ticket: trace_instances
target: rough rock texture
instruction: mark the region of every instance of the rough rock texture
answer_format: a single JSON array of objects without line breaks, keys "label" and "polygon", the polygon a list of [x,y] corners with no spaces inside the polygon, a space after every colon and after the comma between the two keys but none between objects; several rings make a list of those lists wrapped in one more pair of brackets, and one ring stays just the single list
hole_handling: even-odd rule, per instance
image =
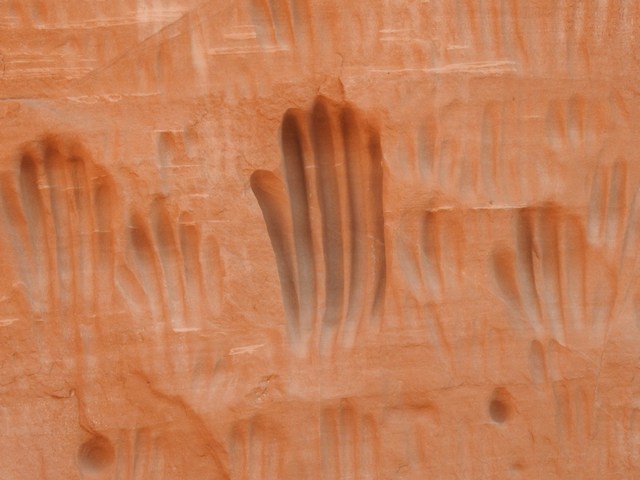
[{"label": "rough rock texture", "polygon": [[640,335],[640,236],[639,91],[640,3],[629,0],[406,0],[402,1],[274,0],[0,0],[0,373],[0,479],[324,479],[640,479],[640,380],[636,381]]}]

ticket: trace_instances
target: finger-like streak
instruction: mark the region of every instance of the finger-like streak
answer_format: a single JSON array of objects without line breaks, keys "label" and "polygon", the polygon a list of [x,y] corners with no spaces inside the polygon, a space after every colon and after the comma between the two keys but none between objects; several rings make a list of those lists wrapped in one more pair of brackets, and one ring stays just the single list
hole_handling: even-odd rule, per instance
[{"label": "finger-like streak", "polygon": [[200,252],[200,261],[203,266],[203,278],[206,279],[206,284],[201,287],[204,291],[205,287],[209,294],[205,296],[207,304],[213,315],[219,315],[222,310],[223,298],[223,291],[225,271],[223,262],[220,256],[220,249],[218,243],[213,235],[208,235],[203,242],[203,247]]},{"label": "finger-like streak", "polygon": [[306,135],[304,126],[305,120],[302,112],[295,110],[288,110],[284,116],[282,124],[282,147],[284,159],[283,165],[291,212],[294,243],[296,256],[297,280],[299,300],[299,316],[300,330],[303,335],[311,332],[317,308],[317,295],[316,260],[314,256],[314,243],[312,235],[310,200],[313,187],[310,183],[310,175],[304,170],[313,166],[309,149],[309,141]]},{"label": "finger-like streak", "polygon": [[538,291],[542,293],[548,322],[552,332],[560,341],[564,341],[566,333],[564,329],[564,321],[562,309],[562,302],[565,295],[564,286],[561,281],[562,277],[561,267],[562,263],[562,248],[560,240],[561,213],[558,209],[550,207],[543,207],[536,212],[536,228],[539,238],[539,247],[538,256],[541,262],[542,276]]},{"label": "finger-like streak", "polygon": [[93,184],[93,202],[95,237],[94,245],[95,251],[94,255],[97,263],[94,270],[95,280],[95,303],[98,311],[106,311],[113,307],[113,296],[115,285],[115,264],[116,248],[114,236],[114,225],[116,213],[117,194],[113,179],[104,172],[99,173]]},{"label": "finger-like streak", "polygon": [[94,304],[96,287],[95,269],[97,258],[95,258],[96,248],[94,234],[94,216],[92,208],[91,195],[89,187],[90,183],[85,162],[78,152],[71,152],[68,162],[68,170],[71,193],[67,198],[70,203],[70,227],[71,241],[74,246],[73,274],[77,293],[76,298],[76,310],[87,317],[97,311]]},{"label": "finger-like streak", "polygon": [[341,127],[345,145],[345,161],[347,169],[348,193],[350,216],[351,256],[346,323],[345,327],[350,336],[354,334],[363,318],[364,313],[368,313],[371,307],[365,298],[365,292],[373,292],[373,272],[369,272],[369,263],[375,262],[375,258],[368,258],[369,254],[373,254],[373,226],[368,225],[370,218],[369,210],[375,207],[370,201],[368,180],[371,167],[367,159],[366,139],[358,121],[357,112],[348,106],[342,111],[341,120]]},{"label": "finger-like streak", "polygon": [[562,235],[563,253],[563,277],[561,281],[564,287],[562,303],[565,309],[565,316],[567,324],[565,328],[574,332],[579,332],[583,330],[589,313],[587,307],[591,300],[588,295],[587,286],[591,275],[588,268],[588,255],[584,227],[578,218],[570,217],[564,222]]},{"label": "finger-like streak", "polygon": [[129,243],[132,255],[132,263],[140,284],[142,285],[149,302],[154,322],[158,322],[161,317],[161,313],[159,309],[162,304],[162,289],[161,284],[162,274],[157,263],[157,254],[153,245],[148,227],[143,220],[140,214],[136,213],[131,217],[129,229]]},{"label": "finger-like streak", "polygon": [[609,191],[609,196],[606,215],[606,230],[605,240],[607,245],[611,246],[620,245],[622,242],[623,231],[621,227],[624,225],[626,211],[628,203],[628,197],[627,192],[628,182],[627,163],[622,159],[617,159],[612,169]]},{"label": "finger-like streak", "polygon": [[387,268],[384,223],[383,194],[383,159],[381,143],[379,132],[371,127],[369,127],[367,148],[371,165],[371,173],[369,179],[369,196],[365,203],[370,204],[368,223],[372,235],[373,253],[372,257],[373,267],[373,295],[371,316],[373,323],[378,323],[384,307],[386,287]]},{"label": "finger-like streak", "polygon": [[20,202],[27,221],[34,262],[34,269],[32,273],[33,283],[32,300],[37,314],[51,308],[49,295],[48,278],[53,267],[50,263],[49,246],[45,232],[46,226],[46,214],[39,186],[39,175],[34,152],[26,152],[22,159],[20,167]]},{"label": "finger-like streak", "polygon": [[516,234],[517,256],[516,271],[521,294],[522,304],[529,320],[534,328],[539,330],[541,326],[541,310],[535,272],[535,263],[540,252],[534,251],[534,231],[535,209],[530,208],[526,208],[518,211],[516,221]]},{"label": "finger-like streak", "polygon": [[605,175],[604,168],[600,167],[596,171],[592,182],[591,193],[588,212],[588,228],[589,240],[593,243],[599,243],[603,238],[605,234],[605,222],[607,211],[607,176]]},{"label": "finger-like streak", "polygon": [[427,211],[424,216],[421,228],[421,247],[423,258],[423,268],[426,280],[430,288],[432,299],[442,299],[444,292],[444,276],[442,262],[442,248],[440,234],[440,222],[439,218],[442,212],[436,211]]},{"label": "finger-like streak", "polygon": [[0,178],[0,204],[2,208],[2,222],[6,227],[9,242],[11,249],[11,257],[18,262],[17,266],[19,278],[25,285],[31,306],[34,306],[34,290],[36,279],[38,272],[34,272],[31,266],[34,260],[28,229],[28,223],[20,203],[20,199],[17,187],[12,174]]},{"label": "finger-like streak", "polygon": [[[185,313],[189,327],[196,325],[199,329],[205,314],[205,308],[202,301],[206,298],[205,286],[203,279],[202,264],[200,258],[201,239],[199,230],[190,217],[183,213],[178,224],[178,232],[180,249],[182,253],[183,263],[183,270],[186,300],[185,305]],[[217,272],[215,272],[212,279],[217,277]]]},{"label": "finger-like streak", "polygon": [[328,340],[327,336],[334,330],[342,316],[345,290],[344,271],[345,267],[344,244],[344,235],[342,225],[341,201],[336,166],[336,153],[338,149],[338,134],[336,130],[334,106],[325,98],[319,97],[313,106],[312,119],[313,145],[317,170],[317,187],[320,209],[323,221],[323,243],[324,247],[326,302],[325,313],[323,321],[323,344]]},{"label": "finger-like streak", "polygon": [[182,261],[176,240],[173,226],[166,207],[161,199],[157,199],[152,205],[151,214],[154,236],[164,280],[162,296],[168,309],[168,318],[173,328],[178,329],[184,328],[185,316],[185,310],[183,302],[185,298],[184,284],[180,267]]},{"label": "finger-like streak", "polygon": [[275,255],[282,290],[284,307],[288,325],[288,330],[295,340],[299,339],[300,329],[298,316],[299,312],[299,306],[298,293],[296,289],[295,259],[293,241],[293,229],[289,212],[284,185],[272,172],[257,170],[252,175],[250,181],[253,192],[257,199],[262,212]]},{"label": "finger-like streak", "polygon": [[520,293],[518,287],[518,282],[515,268],[516,262],[514,254],[510,249],[502,248],[493,252],[492,259],[494,276],[503,297],[511,308],[520,315],[522,313]]},{"label": "finger-like streak", "polygon": [[53,220],[53,234],[50,239],[55,245],[55,270],[58,285],[57,296],[60,307],[63,313],[76,301],[75,294],[77,290],[74,283],[75,279],[73,274],[75,254],[72,238],[68,196],[68,189],[66,147],[57,138],[50,137],[43,140],[44,160],[43,164],[45,176],[48,185],[51,216]]}]

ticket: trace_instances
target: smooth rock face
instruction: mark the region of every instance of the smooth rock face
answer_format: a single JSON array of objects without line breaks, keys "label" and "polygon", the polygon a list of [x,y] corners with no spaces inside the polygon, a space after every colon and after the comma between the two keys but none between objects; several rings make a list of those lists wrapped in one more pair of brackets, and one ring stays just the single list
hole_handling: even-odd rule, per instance
[{"label": "smooth rock face", "polygon": [[640,380],[636,379],[640,339],[640,180],[638,114],[640,3],[627,0],[420,0],[358,2],[331,0],[139,0],[88,1],[0,0],[0,225],[0,479],[241,479],[640,479]]}]

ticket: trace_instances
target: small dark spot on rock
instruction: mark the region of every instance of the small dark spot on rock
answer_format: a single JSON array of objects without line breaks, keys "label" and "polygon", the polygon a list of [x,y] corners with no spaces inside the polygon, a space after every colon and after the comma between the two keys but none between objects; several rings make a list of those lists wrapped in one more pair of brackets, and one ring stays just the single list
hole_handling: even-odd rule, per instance
[{"label": "small dark spot on rock", "polygon": [[489,409],[489,413],[492,420],[498,423],[502,423],[506,421],[509,415],[508,408],[501,400],[497,399],[493,399],[490,403]]},{"label": "small dark spot on rock", "polygon": [[495,422],[500,424],[506,422],[512,416],[513,406],[513,399],[507,390],[503,388],[496,388],[493,392],[490,399],[488,412],[491,419]]}]

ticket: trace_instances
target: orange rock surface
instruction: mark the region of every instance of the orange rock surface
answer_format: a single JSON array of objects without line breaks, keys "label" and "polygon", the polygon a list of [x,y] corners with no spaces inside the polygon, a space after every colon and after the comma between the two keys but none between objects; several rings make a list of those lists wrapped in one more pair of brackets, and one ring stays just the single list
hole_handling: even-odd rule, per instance
[{"label": "orange rock surface", "polygon": [[299,479],[640,479],[640,381],[636,381],[640,339],[640,163],[640,138],[634,120],[640,112],[640,3],[627,0],[422,0],[357,2],[330,0],[136,0],[89,1],[1,0],[0,5],[0,343],[0,479],[264,480]]}]

